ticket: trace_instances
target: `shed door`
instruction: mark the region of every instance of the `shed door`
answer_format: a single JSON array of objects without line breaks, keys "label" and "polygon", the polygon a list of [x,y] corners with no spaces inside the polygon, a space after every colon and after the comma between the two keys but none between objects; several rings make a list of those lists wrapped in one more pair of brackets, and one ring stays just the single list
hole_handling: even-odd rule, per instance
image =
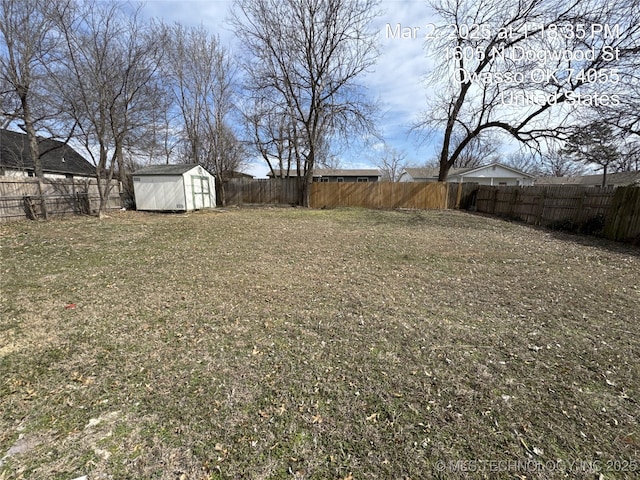
[{"label": "shed door", "polygon": [[192,175],[191,178],[192,183],[193,201],[194,209],[211,208],[211,202],[209,184],[208,178],[205,176],[196,176]]}]

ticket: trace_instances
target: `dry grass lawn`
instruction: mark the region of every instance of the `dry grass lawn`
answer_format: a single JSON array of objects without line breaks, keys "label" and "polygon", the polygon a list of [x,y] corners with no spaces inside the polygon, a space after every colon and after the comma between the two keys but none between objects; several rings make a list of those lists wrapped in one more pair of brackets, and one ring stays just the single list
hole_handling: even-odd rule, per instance
[{"label": "dry grass lawn", "polygon": [[434,478],[638,478],[640,464],[640,250],[591,238],[566,235],[454,211],[410,212],[260,208],[177,215],[117,213],[106,219],[82,218],[0,225],[0,479],[98,479],[311,478],[315,479]]}]

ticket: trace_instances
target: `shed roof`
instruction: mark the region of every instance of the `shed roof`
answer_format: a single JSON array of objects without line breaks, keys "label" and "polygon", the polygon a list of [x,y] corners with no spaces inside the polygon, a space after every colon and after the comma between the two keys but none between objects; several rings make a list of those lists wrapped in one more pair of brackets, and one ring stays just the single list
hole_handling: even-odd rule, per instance
[{"label": "shed roof", "polygon": [[201,165],[198,164],[188,164],[168,165],[164,164],[162,165],[151,165],[142,168],[134,172],[133,171],[133,175],[181,175]]},{"label": "shed roof", "polygon": [[[96,168],[69,145],[56,140],[38,137],[38,143],[43,171],[47,173],[69,174],[81,176],[92,176],[96,174]],[[0,166],[8,168],[30,171],[34,170],[34,163],[31,157],[28,142],[28,136],[24,133],[12,131],[0,128]]]},{"label": "shed roof", "polygon": [[253,175],[238,171],[232,170],[224,173],[223,176],[224,179],[236,179],[240,178],[245,179],[253,179],[254,177]]}]

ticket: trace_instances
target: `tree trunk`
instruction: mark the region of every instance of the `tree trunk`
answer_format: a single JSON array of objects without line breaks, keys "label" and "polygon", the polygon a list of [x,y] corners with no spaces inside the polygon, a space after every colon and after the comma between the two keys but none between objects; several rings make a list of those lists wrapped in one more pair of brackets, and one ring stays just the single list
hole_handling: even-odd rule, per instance
[{"label": "tree trunk", "polygon": [[299,188],[299,196],[298,205],[305,207],[310,207],[310,202],[311,184],[313,180],[313,168],[308,167],[305,172],[303,176],[298,176]]},{"label": "tree trunk", "polygon": [[38,179],[42,180],[44,177],[41,158],[40,158],[38,142],[36,134],[35,129],[30,121],[25,121],[25,128],[29,145],[29,152],[33,162],[34,166],[35,175]]},{"label": "tree trunk", "polygon": [[310,179],[306,173],[304,177],[302,183],[301,206],[306,207],[310,207],[310,195],[312,176]]},{"label": "tree trunk", "polygon": [[36,132],[31,117],[29,105],[26,94],[21,97],[21,103],[23,110],[23,118],[29,146],[29,153],[33,162],[35,175],[38,180],[38,193],[40,200],[42,215],[46,221],[48,218],[48,213],[46,205],[46,200],[43,194],[44,188],[43,180],[44,176]]},{"label": "tree trunk", "polygon": [[216,185],[216,197],[218,197],[220,201],[220,205],[223,207],[227,206],[226,205],[226,193],[222,176],[217,176],[216,178],[217,180]]},{"label": "tree trunk", "polygon": [[[114,158],[111,156],[110,168],[108,168],[108,152],[107,148],[104,144],[100,144],[100,157],[96,175],[99,197],[98,217],[102,218],[105,216],[107,208],[108,198],[111,186],[111,182],[114,166]],[[118,154],[119,145],[114,146],[116,150],[114,156]]]},{"label": "tree trunk", "polygon": [[445,182],[447,178],[450,167],[448,163],[449,162],[445,162],[440,164],[438,179],[438,182]]},{"label": "tree trunk", "polygon": [[38,194],[40,198],[41,210],[44,219],[48,221],[48,212],[46,204],[46,199],[44,193],[44,184],[42,179],[38,177]]}]

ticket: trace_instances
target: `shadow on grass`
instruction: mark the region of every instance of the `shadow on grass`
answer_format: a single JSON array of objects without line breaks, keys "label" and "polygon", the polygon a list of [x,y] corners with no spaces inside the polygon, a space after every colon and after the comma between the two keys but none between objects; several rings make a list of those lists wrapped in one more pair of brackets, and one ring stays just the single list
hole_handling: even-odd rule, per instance
[{"label": "shadow on grass", "polygon": [[541,226],[529,224],[517,218],[506,217],[476,212],[466,211],[461,212],[477,217],[491,218],[513,224],[521,225],[536,231],[551,234],[554,238],[565,241],[570,241],[583,246],[595,248],[601,248],[613,253],[631,255],[640,258],[640,238],[633,242],[620,242],[606,239],[602,235],[602,231],[603,225],[592,223],[587,224],[583,226],[576,226],[572,224],[558,223],[552,226]]}]

